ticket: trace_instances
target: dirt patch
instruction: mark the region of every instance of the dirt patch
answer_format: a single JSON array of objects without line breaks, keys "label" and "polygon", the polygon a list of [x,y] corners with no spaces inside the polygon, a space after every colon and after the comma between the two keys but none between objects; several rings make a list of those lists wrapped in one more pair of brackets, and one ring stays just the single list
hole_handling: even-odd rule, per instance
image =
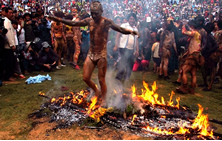
[{"label": "dirt patch", "polygon": [[47,122],[47,120],[43,119],[41,119],[40,122],[43,121],[43,123],[40,123],[38,124],[31,130],[26,139],[29,140],[134,140],[142,138],[129,132],[119,131],[111,127],[109,127],[105,125],[104,124],[103,129],[91,129],[83,127],[79,127],[78,125],[74,125],[69,129],[59,129],[55,131],[51,130],[56,124]]}]

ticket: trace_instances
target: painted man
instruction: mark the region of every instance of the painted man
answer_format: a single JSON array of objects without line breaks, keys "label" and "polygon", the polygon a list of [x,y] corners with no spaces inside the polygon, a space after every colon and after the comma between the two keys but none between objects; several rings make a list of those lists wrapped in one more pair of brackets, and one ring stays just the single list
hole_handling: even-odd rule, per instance
[{"label": "painted man", "polygon": [[[198,67],[202,66],[204,63],[204,59],[201,55],[200,53],[201,49],[201,35],[198,31],[198,25],[197,21],[194,21],[190,22],[190,27],[193,29],[190,31],[188,31],[186,26],[184,24],[182,28],[182,33],[185,35],[190,37],[190,41],[189,43],[188,50],[183,56],[183,57],[185,60],[185,61],[182,67],[182,79],[183,85],[176,89],[177,92],[185,94],[190,93],[190,94],[194,94],[196,85],[197,77],[196,79],[196,74]],[[188,87],[188,80],[187,75],[188,71],[191,75],[191,84],[189,89]]]},{"label": "painted man", "polygon": [[[73,65],[74,69],[79,70],[80,68],[77,63],[78,61],[79,56],[80,52],[80,47],[81,49],[80,44],[82,44],[81,39],[81,33],[80,28],[81,27],[77,26],[73,29],[75,30],[74,33],[74,38],[73,38],[75,45],[75,51],[73,57]],[[80,20],[79,17],[76,17],[75,21],[78,22]]]},{"label": "painted man", "polygon": [[172,19],[170,18],[168,18],[166,22],[166,29],[161,33],[160,38],[160,47],[159,45],[160,51],[161,60],[160,69],[159,78],[162,78],[164,75],[164,79],[166,80],[170,80],[169,76],[168,75],[168,69],[169,59],[171,54],[170,53],[170,49],[172,48],[174,49],[176,54],[177,54],[177,50],[175,41],[174,32],[172,31],[173,25]]},{"label": "painted man", "polygon": [[[102,104],[102,106],[105,106],[105,100],[107,91],[107,87],[105,82],[105,78],[107,67],[107,52],[106,47],[109,28],[111,28],[116,31],[120,32],[124,34],[128,34],[139,35],[139,33],[134,31],[125,29],[115,24],[112,20],[102,17],[103,9],[101,3],[97,1],[93,1],[91,5],[91,14],[92,18],[87,18],[83,20],[79,21],[75,21],[65,20],[57,17],[51,16],[49,18],[55,21],[58,21],[68,25],[75,26],[89,26],[90,30],[90,48],[86,59],[83,68],[83,79],[89,87],[90,87],[94,90],[95,94],[98,98],[99,103],[97,104]],[[101,93],[100,91],[95,84],[91,79],[91,77],[92,73],[96,66],[98,67],[98,75],[99,81],[101,88]]]},{"label": "painted man", "polygon": [[[64,32],[63,24],[61,22],[57,21],[58,22],[53,22],[51,26],[51,35],[52,43],[54,46],[54,51],[59,55],[58,66],[55,68],[60,69],[61,69],[62,66],[64,66],[61,62],[62,51],[63,52],[64,50],[64,54],[66,57],[65,53],[66,55],[66,46],[65,44],[66,40]],[[65,15],[61,12],[56,12],[55,15],[61,18]]]}]

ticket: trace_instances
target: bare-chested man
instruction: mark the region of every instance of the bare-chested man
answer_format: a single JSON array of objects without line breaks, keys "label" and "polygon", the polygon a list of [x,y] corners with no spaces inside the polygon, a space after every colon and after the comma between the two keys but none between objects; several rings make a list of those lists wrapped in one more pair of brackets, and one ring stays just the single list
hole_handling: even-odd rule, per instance
[{"label": "bare-chested man", "polygon": [[166,22],[166,29],[161,33],[160,38],[160,45],[159,47],[161,51],[160,51],[162,54],[160,67],[159,78],[162,78],[164,75],[164,79],[166,80],[170,80],[169,76],[168,75],[168,69],[169,59],[171,54],[170,53],[170,49],[173,48],[174,48],[174,49],[176,53],[177,56],[177,50],[175,41],[174,32],[172,32],[173,24],[172,19],[170,18],[168,18]]},{"label": "bare-chested man", "polygon": [[[114,23],[112,20],[102,17],[103,9],[101,3],[97,1],[93,1],[91,5],[91,14],[92,18],[87,18],[83,20],[79,21],[74,21],[66,20],[52,16],[48,17],[51,19],[55,21],[59,21],[65,24],[73,26],[89,26],[90,32],[90,46],[87,58],[86,59],[83,68],[83,79],[89,87],[91,87],[95,92],[95,94],[98,98],[99,103],[97,104],[102,104],[102,106],[105,106],[105,100],[107,91],[107,87],[105,82],[105,78],[107,67],[107,52],[106,47],[109,28],[111,28],[116,31],[120,32],[124,34],[128,34],[139,35],[139,33],[135,31],[129,30],[122,28]],[[96,87],[95,83],[91,80],[91,76],[93,71],[96,66],[98,67],[98,74],[99,82],[101,87],[101,91]]]},{"label": "bare-chested man", "polygon": [[[63,24],[58,21],[57,22],[53,22],[51,26],[51,35],[52,43],[54,46],[54,51],[59,55],[58,66],[55,68],[60,69],[61,69],[62,66],[64,66],[61,62],[61,56],[63,51],[65,52],[64,54],[66,53],[66,46],[64,42],[65,41],[66,43],[66,39],[64,31]],[[58,11],[60,12],[56,12],[55,15],[61,18],[62,17],[64,16],[62,12]],[[64,55],[64,58],[65,58],[66,55]]]}]

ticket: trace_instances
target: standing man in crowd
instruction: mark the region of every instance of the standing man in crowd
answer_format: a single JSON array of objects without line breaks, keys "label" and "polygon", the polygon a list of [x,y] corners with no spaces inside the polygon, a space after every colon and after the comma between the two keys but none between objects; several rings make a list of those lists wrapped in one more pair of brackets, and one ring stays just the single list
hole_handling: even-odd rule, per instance
[{"label": "standing man in crowd", "polygon": [[[127,81],[130,77],[132,70],[134,62],[134,56],[138,57],[139,48],[138,45],[138,37],[131,35],[122,35],[119,33],[117,33],[116,37],[116,41],[114,50],[117,50],[117,46],[119,49],[120,57],[121,57],[120,61],[118,65],[116,79],[121,80]],[[128,21],[128,22],[121,25],[121,27],[126,29],[138,32],[138,30],[136,27],[137,20],[136,15],[137,14],[132,13],[130,14],[129,14],[127,19]]]},{"label": "standing man in crowd", "polygon": [[[106,47],[108,35],[109,28],[111,28],[116,31],[120,32],[124,34],[131,34],[136,35],[140,34],[136,31],[129,30],[121,27],[115,24],[112,20],[102,17],[103,9],[101,3],[98,1],[93,1],[91,5],[91,12],[92,18],[87,18],[83,20],[79,21],[74,21],[66,20],[56,17],[50,16],[49,18],[55,21],[61,22],[72,26],[86,26],[88,25],[90,29],[90,47],[87,58],[86,59],[84,63],[83,70],[83,79],[89,87],[90,87],[94,90],[95,94],[98,98],[98,104],[104,106],[105,106],[105,100],[106,96],[107,88],[105,81],[105,77],[107,68],[107,52]],[[91,79],[91,77],[92,73],[96,66],[98,67],[98,75],[99,81],[101,88],[101,93],[100,91],[95,84]]]},{"label": "standing man in crowd", "polygon": [[7,7],[5,10],[6,18],[5,16],[4,26],[8,31],[6,35],[6,41],[7,39],[5,46],[5,54],[4,52],[5,57],[4,62],[5,60],[5,75],[4,73],[5,80],[11,81],[15,81],[14,77],[13,79],[12,77],[14,69],[14,51],[16,51],[16,46],[15,35],[15,31],[12,25],[10,20],[11,20],[13,12],[12,8]]},{"label": "standing man in crowd", "polygon": [[173,48],[174,48],[174,49],[177,55],[177,50],[175,40],[174,33],[172,32],[173,24],[172,18],[168,18],[166,22],[166,29],[161,33],[160,40],[160,47],[159,45],[160,50],[161,60],[160,69],[159,78],[162,78],[164,75],[164,80],[170,80],[169,76],[168,75],[168,69],[169,59],[171,54],[170,53],[170,49]]}]

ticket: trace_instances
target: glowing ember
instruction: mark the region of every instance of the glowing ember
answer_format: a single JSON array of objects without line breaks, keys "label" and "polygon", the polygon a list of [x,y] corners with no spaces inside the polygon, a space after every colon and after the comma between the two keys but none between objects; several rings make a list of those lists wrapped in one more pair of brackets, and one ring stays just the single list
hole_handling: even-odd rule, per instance
[{"label": "glowing ember", "polygon": [[178,127],[180,127],[180,129],[178,131],[174,132],[170,128],[168,131],[164,129],[165,130],[162,130],[157,127],[154,128],[149,126],[149,125],[145,128],[146,130],[154,133],[166,135],[175,134],[185,134],[190,133],[191,128],[194,129],[195,129],[200,132],[200,135],[207,136],[211,137],[211,138],[215,139],[213,135],[213,130],[209,131],[207,130],[209,126],[208,121],[208,116],[203,114],[202,115],[203,109],[203,107],[199,104],[198,103],[199,109],[198,116],[195,118],[193,124],[190,126],[186,124],[188,123],[184,123],[181,127],[179,123],[178,122]]},{"label": "glowing ember", "polygon": [[40,91],[39,93],[40,94],[38,95],[45,96],[45,93],[44,93]]}]

